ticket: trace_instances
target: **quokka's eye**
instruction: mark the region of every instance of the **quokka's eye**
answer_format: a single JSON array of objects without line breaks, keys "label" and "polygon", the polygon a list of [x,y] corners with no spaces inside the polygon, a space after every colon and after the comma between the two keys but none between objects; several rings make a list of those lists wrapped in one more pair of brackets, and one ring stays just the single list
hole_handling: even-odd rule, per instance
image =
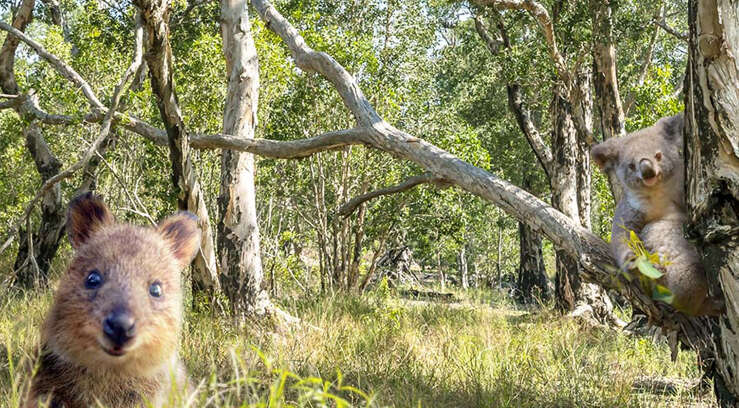
[{"label": "quokka's eye", "polygon": [[92,270],[88,275],[85,280],[85,287],[88,289],[96,289],[103,285],[103,278],[98,270]]},{"label": "quokka's eye", "polygon": [[158,281],[154,281],[149,287],[149,292],[151,296],[157,298],[161,297],[162,293],[162,287],[160,282]]}]

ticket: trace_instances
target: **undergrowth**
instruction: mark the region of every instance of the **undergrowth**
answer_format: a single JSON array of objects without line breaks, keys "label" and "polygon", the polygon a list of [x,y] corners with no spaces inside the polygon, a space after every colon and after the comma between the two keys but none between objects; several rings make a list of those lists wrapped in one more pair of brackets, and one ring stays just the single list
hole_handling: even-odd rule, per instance
[{"label": "undergrowth", "polygon": [[[199,392],[194,396],[183,396],[174,406],[211,407],[331,407],[356,406],[439,407],[662,407],[710,405],[713,397],[683,388],[670,395],[634,391],[633,384],[636,378],[664,378],[693,379],[700,376],[693,353],[682,352],[675,363],[670,361],[668,346],[605,328],[587,327],[551,312],[519,310],[500,293],[488,291],[457,292],[458,303],[402,299],[395,292],[384,292],[365,295],[338,295],[282,301],[281,308],[302,319],[303,324],[278,331],[270,330],[256,323],[238,326],[208,312],[188,312],[181,352]],[[18,294],[0,293],[0,407],[17,407],[21,392],[27,385],[43,317],[52,299],[49,291]]]}]

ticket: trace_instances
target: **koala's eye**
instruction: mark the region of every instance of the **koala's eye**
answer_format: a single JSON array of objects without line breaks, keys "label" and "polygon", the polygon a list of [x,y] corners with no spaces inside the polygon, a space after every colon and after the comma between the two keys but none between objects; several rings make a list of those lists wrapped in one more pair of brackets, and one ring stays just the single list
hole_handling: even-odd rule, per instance
[{"label": "koala's eye", "polygon": [[85,287],[88,289],[96,289],[103,285],[103,279],[101,275],[98,270],[92,270],[88,275],[85,280]]},{"label": "koala's eye", "polygon": [[655,155],[655,159],[658,161],[661,161],[662,157],[662,153],[661,152],[657,152]]},{"label": "koala's eye", "polygon": [[153,297],[157,298],[161,297],[162,293],[162,287],[160,282],[158,281],[154,281],[149,287],[149,294]]},{"label": "koala's eye", "polygon": [[636,168],[634,163],[630,163],[629,165],[629,169],[633,171],[635,171]]}]

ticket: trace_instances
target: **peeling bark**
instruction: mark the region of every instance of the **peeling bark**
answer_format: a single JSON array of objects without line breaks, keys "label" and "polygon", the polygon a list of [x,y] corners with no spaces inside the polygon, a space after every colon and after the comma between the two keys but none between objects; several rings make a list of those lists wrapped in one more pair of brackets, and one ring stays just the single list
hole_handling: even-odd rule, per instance
[{"label": "peeling bark", "polygon": [[[267,313],[270,303],[264,286],[256,208],[255,173],[255,162],[252,154],[223,149],[221,156],[221,189],[219,197],[220,219],[218,225],[218,237],[221,280],[224,292],[229,299],[233,314],[238,315],[244,314],[261,316]],[[256,127],[259,79],[257,53],[251,33],[247,0],[221,0],[221,27],[223,46],[227,67],[228,85],[223,121],[223,132],[245,139],[253,139]]]},{"label": "peeling bark", "polygon": [[596,105],[599,109],[600,129],[604,140],[625,135],[625,119],[617,81],[616,66],[616,51],[613,39],[613,6],[611,0],[593,0],[591,4],[593,33],[593,49],[594,85],[597,101]]},{"label": "peeling bark", "polygon": [[739,50],[739,7],[736,2],[721,0],[690,0],[689,4],[690,48],[687,80],[685,144],[686,182],[686,200],[689,216],[688,234],[697,244],[714,293],[723,294],[727,312],[716,320],[703,321],[707,331],[714,328],[714,344],[705,347],[702,353],[717,358],[715,367],[708,366],[709,372],[714,371],[714,389],[722,407],[739,407],[739,93],[739,71],[736,60]]}]

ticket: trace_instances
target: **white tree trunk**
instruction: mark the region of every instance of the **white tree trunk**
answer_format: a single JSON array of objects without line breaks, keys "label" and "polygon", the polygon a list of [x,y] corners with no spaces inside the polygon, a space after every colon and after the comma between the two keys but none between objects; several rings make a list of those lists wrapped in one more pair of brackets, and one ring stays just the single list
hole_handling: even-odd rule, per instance
[{"label": "white tree trunk", "polygon": [[[256,207],[255,174],[254,155],[225,149],[221,156],[221,189],[218,201],[221,213],[218,228],[219,254],[222,286],[231,303],[232,311],[237,314],[250,314],[263,315],[269,306],[268,295],[263,286],[263,275]],[[254,139],[256,125],[259,81],[258,61],[249,21],[247,0],[221,0],[221,29],[228,76],[228,88],[223,119],[223,132],[238,138]]]}]

